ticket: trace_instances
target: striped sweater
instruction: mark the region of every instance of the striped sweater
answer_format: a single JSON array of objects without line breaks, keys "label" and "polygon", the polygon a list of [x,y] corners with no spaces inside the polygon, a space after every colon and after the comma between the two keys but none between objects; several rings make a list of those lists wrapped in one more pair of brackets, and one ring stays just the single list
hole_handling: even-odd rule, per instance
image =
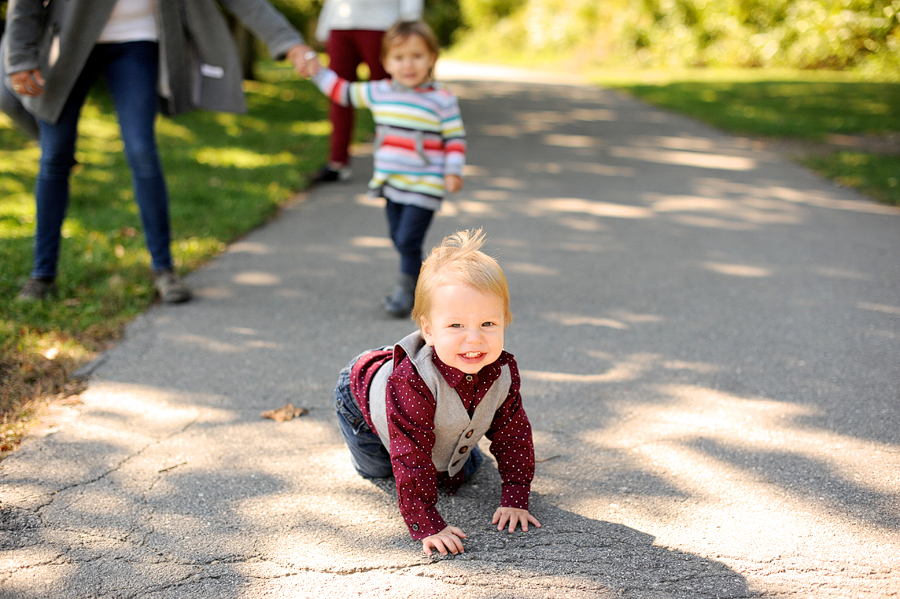
[{"label": "striped sweater", "polygon": [[431,210],[438,210],[445,194],[444,175],[462,176],[466,148],[465,133],[456,96],[436,83],[429,83],[413,89],[387,79],[369,82],[349,82],[324,67],[311,79],[331,101],[342,105],[370,109],[376,124],[376,138],[374,146],[374,172],[368,186],[370,195]]}]

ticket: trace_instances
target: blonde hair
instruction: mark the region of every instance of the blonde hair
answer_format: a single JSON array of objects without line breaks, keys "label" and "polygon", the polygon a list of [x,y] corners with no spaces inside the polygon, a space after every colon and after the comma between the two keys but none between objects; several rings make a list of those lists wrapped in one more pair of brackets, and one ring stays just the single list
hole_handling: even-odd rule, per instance
[{"label": "blonde hair", "polygon": [[382,62],[386,57],[389,50],[394,46],[402,43],[412,36],[419,36],[436,59],[440,50],[440,46],[437,38],[430,27],[424,22],[420,20],[417,21],[399,21],[393,24],[384,34],[382,39],[381,56]]},{"label": "blonde hair", "polygon": [[430,317],[434,297],[438,287],[449,282],[459,282],[470,286],[486,295],[492,295],[500,299],[504,309],[504,328],[513,321],[507,280],[497,261],[481,251],[485,238],[481,229],[460,231],[444,238],[441,244],[433,249],[421,268],[415,291],[415,301],[411,316],[412,320],[420,326]]}]

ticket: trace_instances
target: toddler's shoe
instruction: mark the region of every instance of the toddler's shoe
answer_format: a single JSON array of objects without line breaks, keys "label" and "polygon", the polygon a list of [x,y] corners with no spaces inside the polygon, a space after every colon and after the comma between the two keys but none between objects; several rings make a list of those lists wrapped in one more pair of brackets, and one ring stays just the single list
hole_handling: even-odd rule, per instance
[{"label": "toddler's shoe", "polygon": [[386,297],[384,303],[384,309],[390,315],[396,318],[405,318],[409,317],[414,304],[416,281],[412,276],[405,274],[400,274],[397,284],[391,296]]}]

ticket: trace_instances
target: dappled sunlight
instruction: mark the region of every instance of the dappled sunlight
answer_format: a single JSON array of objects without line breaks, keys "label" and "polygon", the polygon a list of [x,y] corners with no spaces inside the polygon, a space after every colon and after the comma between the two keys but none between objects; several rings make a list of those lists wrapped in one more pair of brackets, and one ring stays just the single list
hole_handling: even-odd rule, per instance
[{"label": "dappled sunlight", "polygon": [[566,163],[565,166],[570,171],[582,173],[587,173],[607,177],[634,177],[636,173],[636,169],[629,167],[615,166],[600,164],[593,162],[576,162],[572,163]]},{"label": "dappled sunlight", "polygon": [[453,202],[458,211],[457,214],[465,214],[485,216],[496,216],[500,214],[496,209],[496,207],[488,203],[477,201],[459,199]]},{"label": "dappled sunlight", "polygon": [[505,137],[513,139],[518,138],[521,132],[520,128],[514,125],[504,125],[483,125],[479,127],[478,132],[482,135],[498,137]]},{"label": "dappled sunlight", "polygon": [[493,177],[486,182],[486,184],[491,187],[497,187],[506,189],[517,190],[525,189],[527,184],[519,178],[507,177]]},{"label": "dappled sunlight", "polygon": [[799,204],[804,204],[816,207],[876,214],[900,215],[900,208],[876,203],[866,198],[855,200],[838,199],[828,192],[817,190],[803,190],[774,185],[764,188],[770,196],[784,201]]},{"label": "dappled sunlight", "polygon": [[369,194],[359,194],[354,197],[354,201],[357,205],[364,206],[371,208],[375,208],[384,209],[384,200],[380,198],[374,198],[367,195]]},{"label": "dappled sunlight", "polygon": [[292,133],[300,135],[321,136],[326,136],[331,133],[332,127],[330,121],[326,120],[312,121],[296,120],[290,124],[290,129]]},{"label": "dappled sunlight", "polygon": [[526,209],[533,217],[539,217],[548,213],[582,213],[594,216],[629,219],[644,219],[653,217],[653,212],[649,209],[644,207],[619,204],[576,198],[556,198],[554,199],[534,200],[527,202]]},{"label": "dappled sunlight", "polygon": [[490,173],[490,169],[472,164],[467,163],[463,169],[463,173],[464,177],[481,177],[486,176]]},{"label": "dappled sunlight", "polygon": [[665,151],[646,148],[624,147],[614,147],[610,149],[610,154],[616,157],[665,164],[694,167],[704,169],[712,169],[736,171],[749,171],[757,168],[757,161],[753,159],[721,154],[710,154],[695,152],[673,151]]},{"label": "dappled sunlight", "polygon": [[207,148],[198,150],[195,155],[196,161],[201,164],[217,167],[232,167],[244,169],[249,169],[282,165],[293,165],[297,159],[289,152],[281,152],[277,154],[266,154],[255,152],[246,149],[233,147],[231,148]]},{"label": "dappled sunlight", "polygon": [[900,315],[900,306],[887,305],[864,302],[859,302],[855,305],[860,309],[863,310],[879,312],[892,315]]},{"label": "dappled sunlight", "polygon": [[[858,540],[883,525],[900,490],[900,453],[897,446],[857,438],[801,424],[819,413],[819,408],[770,399],[741,397],[701,386],[672,384],[657,387],[664,401],[641,404],[632,402],[621,406],[623,413],[604,428],[577,434],[580,442],[619,453],[640,470],[659,479],[691,499],[662,513],[643,497],[631,496],[626,504],[612,494],[605,500],[617,502],[611,509],[622,522],[665,532],[666,541],[681,545],[696,544],[708,528],[728,527],[729,536],[714,535],[719,549],[757,539],[776,544],[788,551],[812,537],[831,539],[839,529]],[[780,471],[785,462],[806,463],[805,476]],[[600,498],[584,500],[582,508],[592,513],[607,511]],[[690,515],[704,524],[692,529],[676,523]],[[859,464],[867,464],[867,473],[860,472]],[[877,471],[887,476],[870,476]]]},{"label": "dappled sunlight", "polygon": [[603,327],[621,330],[629,330],[633,324],[654,323],[664,322],[664,318],[658,315],[644,314],[636,314],[625,311],[611,311],[615,318],[610,318],[568,313],[549,312],[542,315],[544,319],[566,326],[584,326]]},{"label": "dappled sunlight", "polygon": [[573,108],[568,114],[572,120],[592,122],[599,121],[616,121],[619,117],[618,112],[610,109],[600,108]]},{"label": "dappled sunlight", "polygon": [[264,255],[272,253],[272,248],[265,244],[257,242],[243,241],[238,241],[230,244],[226,251],[228,253],[242,253],[256,255]]},{"label": "dappled sunlight", "polygon": [[243,272],[234,275],[231,280],[238,285],[257,286],[274,286],[282,283],[282,278],[276,274],[263,272]]},{"label": "dappled sunlight", "polygon": [[610,177],[618,176],[627,177],[633,177],[637,171],[631,167],[616,166],[601,164],[592,160],[587,162],[551,162],[529,163],[525,165],[525,169],[533,173],[545,173],[557,175],[567,171],[594,174],[599,176]]},{"label": "dappled sunlight", "polygon": [[725,275],[738,277],[753,278],[769,277],[773,274],[770,269],[748,265],[736,264],[730,264],[714,262],[705,262],[702,266],[710,271]]},{"label": "dappled sunlight", "polygon": [[[558,218],[559,224],[574,230],[585,232],[599,232],[608,230],[607,226],[596,220],[580,218]],[[576,251],[585,251],[598,252],[603,251],[602,246],[595,244],[586,244],[584,243],[578,244],[567,243],[559,247]]]},{"label": "dappled sunlight", "polygon": [[772,224],[798,224],[801,216],[794,207],[781,202],[752,197],[729,198],[720,196],[645,194],[645,198],[655,212],[662,213],[710,213],[725,219],[736,219],[747,225]]},{"label": "dappled sunlight", "polygon": [[549,134],[544,137],[544,143],[553,146],[571,148],[594,148],[602,145],[602,141],[592,136],[579,135]]},{"label": "dappled sunlight", "polygon": [[503,201],[512,199],[512,195],[509,191],[497,190],[474,190],[471,195],[475,200],[486,201]]},{"label": "dappled sunlight", "polygon": [[156,122],[156,129],[159,137],[164,137],[176,139],[181,143],[188,144],[196,143],[196,133],[189,128],[172,119],[159,117]]},{"label": "dappled sunlight", "polygon": [[393,248],[392,242],[389,238],[385,237],[358,236],[351,239],[351,245],[356,247],[388,249]]},{"label": "dappled sunlight", "polygon": [[621,330],[628,330],[630,327],[626,324],[619,321],[607,318],[603,318],[557,313],[546,313],[542,316],[551,322],[555,322],[564,326],[578,326],[587,325],[597,327],[603,327]]},{"label": "dappled sunlight", "polygon": [[521,262],[510,262],[505,265],[504,270],[520,274],[544,276],[558,276],[560,272],[556,269],[537,264]]},{"label": "dappled sunlight", "polygon": [[[589,351],[586,354],[601,362],[594,373],[574,373],[528,370],[521,371],[523,379],[541,382],[570,383],[584,385],[603,383],[619,383],[639,380],[643,376],[655,369],[661,369],[669,371],[687,371],[706,374],[717,372],[718,367],[708,363],[669,359],[654,353],[635,353],[620,357],[601,352]],[[576,321],[577,325],[599,325],[589,322]]]}]

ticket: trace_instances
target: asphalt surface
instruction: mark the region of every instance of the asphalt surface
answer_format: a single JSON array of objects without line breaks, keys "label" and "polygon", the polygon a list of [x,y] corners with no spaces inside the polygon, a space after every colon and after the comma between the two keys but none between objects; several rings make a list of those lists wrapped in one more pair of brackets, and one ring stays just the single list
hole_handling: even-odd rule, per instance
[{"label": "asphalt surface", "polygon": [[[442,494],[438,508],[447,520],[467,531],[466,552],[458,557],[426,558],[399,518],[392,482],[373,484],[354,475],[332,411],[333,385],[342,366],[361,350],[395,342],[413,326],[381,315],[380,300],[392,287],[397,258],[386,237],[383,209],[362,196],[371,162],[361,147],[352,182],[317,188],[188,279],[198,298],[185,306],[156,306],[130,326],[123,341],[94,365],[81,404],[58,408],[52,423],[0,464],[0,597],[25,599],[342,597],[557,598],[886,598],[900,594],[900,213],[830,183],[746,141],[601,89],[572,85],[470,80],[455,82],[471,142],[465,188],[434,221],[427,246],[460,228],[483,227],[510,281],[515,317],[506,339],[523,372],[523,396],[534,429],[538,464],[531,509],[544,527],[514,534],[494,530],[489,519],[499,500],[499,476],[490,462],[454,498]],[[288,402],[310,413],[280,424],[259,414]]]}]

